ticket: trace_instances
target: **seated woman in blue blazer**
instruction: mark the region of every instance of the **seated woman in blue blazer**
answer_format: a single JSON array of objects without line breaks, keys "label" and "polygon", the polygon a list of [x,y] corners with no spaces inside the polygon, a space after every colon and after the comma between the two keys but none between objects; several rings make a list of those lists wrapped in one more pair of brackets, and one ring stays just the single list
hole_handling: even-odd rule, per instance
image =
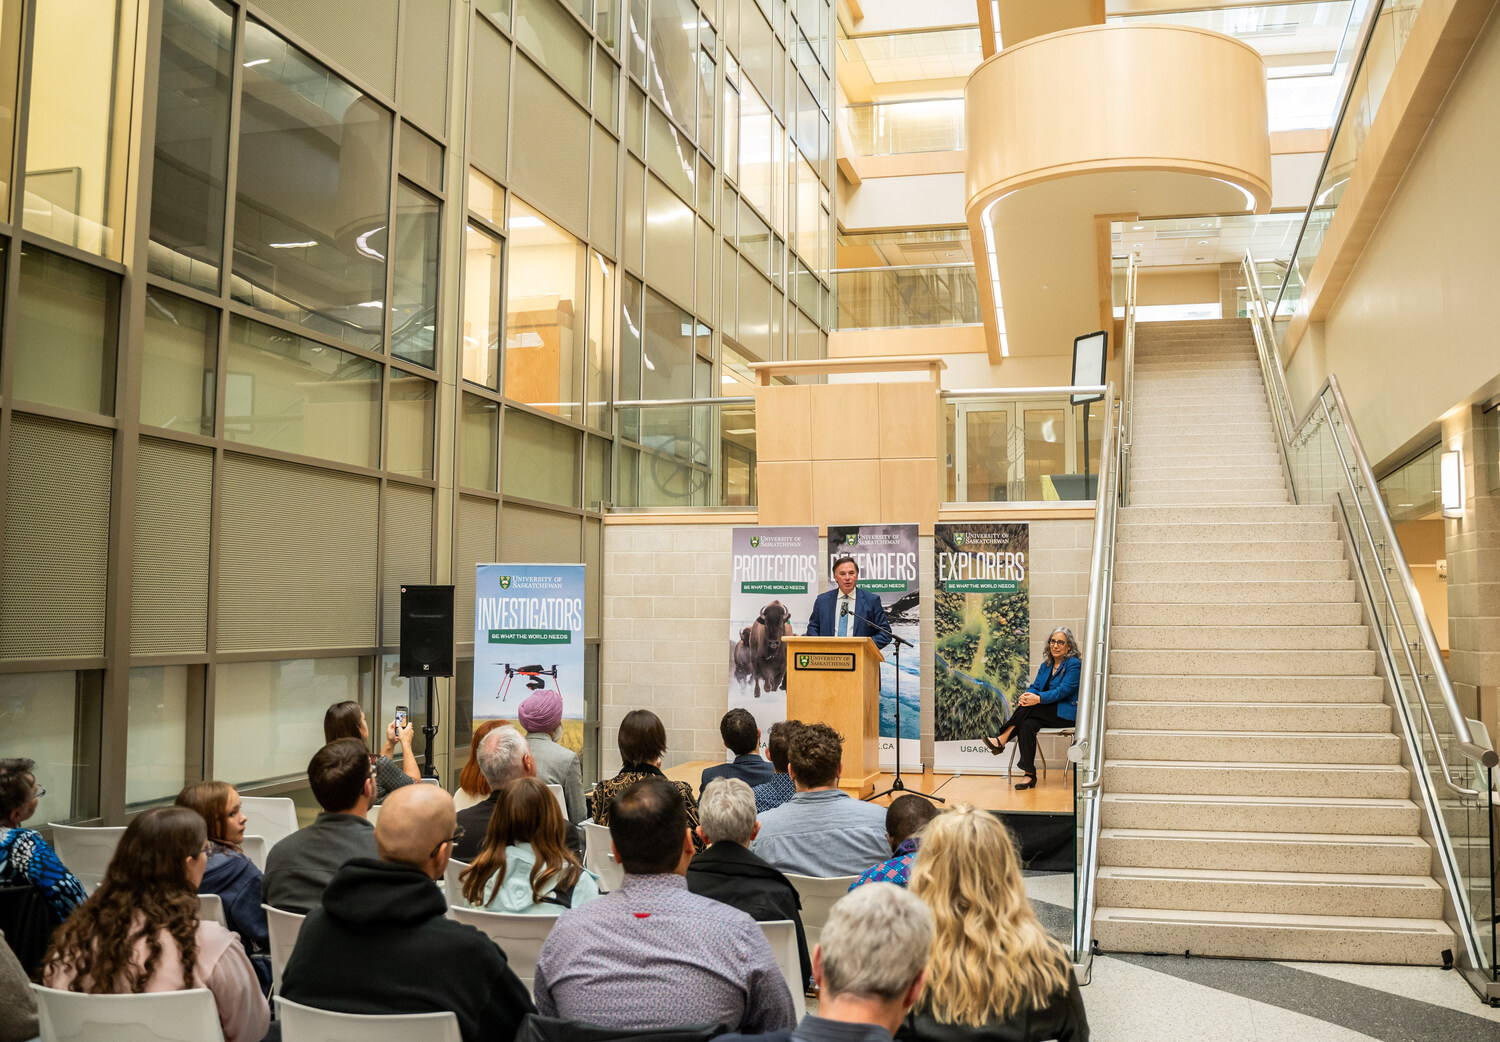
[{"label": "seated woman in blue blazer", "polygon": [[1012,736],[1020,742],[1016,765],[1027,777],[1014,787],[1018,790],[1030,789],[1036,785],[1035,760],[1038,733],[1041,728],[1064,726],[1075,722],[1081,673],[1081,658],[1074,636],[1068,628],[1062,626],[1051,633],[1045,658],[1032,683],[1017,701],[1017,706],[996,739],[980,738],[994,755],[1000,755]]}]

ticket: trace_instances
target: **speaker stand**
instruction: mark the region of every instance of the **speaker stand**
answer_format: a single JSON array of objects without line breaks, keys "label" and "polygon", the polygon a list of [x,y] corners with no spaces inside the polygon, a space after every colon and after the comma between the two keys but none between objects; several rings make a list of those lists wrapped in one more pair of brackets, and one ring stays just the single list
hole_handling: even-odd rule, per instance
[{"label": "speaker stand", "polygon": [[434,713],[436,708],[435,685],[435,678],[431,676],[425,677],[426,693],[425,723],[422,730],[425,740],[424,764],[421,771],[423,778],[438,778],[434,757],[434,741],[439,729],[435,721]]}]

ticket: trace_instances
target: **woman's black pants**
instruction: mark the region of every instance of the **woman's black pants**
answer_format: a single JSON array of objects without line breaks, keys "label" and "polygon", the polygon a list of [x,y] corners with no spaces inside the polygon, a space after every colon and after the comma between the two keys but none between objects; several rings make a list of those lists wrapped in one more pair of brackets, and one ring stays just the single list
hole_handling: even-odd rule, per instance
[{"label": "woman's black pants", "polygon": [[1012,740],[1019,742],[1019,750],[1015,766],[1028,776],[1035,776],[1036,772],[1034,764],[1037,747],[1037,735],[1041,728],[1071,726],[1074,722],[1058,715],[1055,704],[1038,704],[1017,707],[1002,729],[1014,728]]}]

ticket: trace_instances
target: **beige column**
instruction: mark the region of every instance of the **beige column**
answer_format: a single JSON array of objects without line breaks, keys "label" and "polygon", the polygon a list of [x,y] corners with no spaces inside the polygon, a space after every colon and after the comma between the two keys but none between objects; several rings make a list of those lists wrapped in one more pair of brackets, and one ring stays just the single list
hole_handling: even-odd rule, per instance
[{"label": "beige column", "polygon": [[1455,691],[1466,714],[1485,723],[1492,740],[1500,739],[1500,493],[1491,490],[1497,463],[1496,431],[1492,422],[1487,430],[1479,408],[1470,406],[1443,421],[1443,450],[1461,449],[1463,454],[1465,506],[1463,518],[1445,520],[1448,581],[1450,652],[1448,667]]}]

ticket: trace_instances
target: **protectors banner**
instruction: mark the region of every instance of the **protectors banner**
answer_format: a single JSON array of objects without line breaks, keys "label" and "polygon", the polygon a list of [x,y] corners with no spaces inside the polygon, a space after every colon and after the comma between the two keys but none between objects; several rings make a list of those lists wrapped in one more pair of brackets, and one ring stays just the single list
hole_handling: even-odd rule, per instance
[{"label": "protectors banner", "polygon": [[474,642],[473,721],[500,719],[515,721],[519,704],[536,691],[550,689],[560,693],[563,705],[563,744],[577,753],[582,751],[584,707],[584,564],[480,564],[476,566],[476,601]]},{"label": "protectors banner", "polygon": [[1029,527],[1026,522],[1012,523],[942,523],[935,525],[934,770],[960,770],[972,773],[1002,773],[1009,754],[995,758],[978,738],[996,736],[1030,678]]},{"label": "protectors banner", "polygon": [[[901,755],[902,769],[920,772],[921,699],[920,592],[918,572],[918,526],[914,523],[849,526],[828,526],[823,591],[836,588],[831,572],[835,561],[848,555],[859,565],[858,589],[879,595],[893,632],[911,642],[913,646],[900,648]],[[879,764],[883,770],[895,765],[897,670],[896,646],[892,643],[881,650],[885,659],[880,668],[880,723]]]},{"label": "protectors banner", "polygon": [[730,663],[728,706],[748,709],[759,723],[763,751],[771,724],[786,719],[786,649],[782,639],[788,636],[804,635],[815,597],[821,590],[818,528],[797,526],[767,527],[735,527],[732,538],[729,651]]}]

